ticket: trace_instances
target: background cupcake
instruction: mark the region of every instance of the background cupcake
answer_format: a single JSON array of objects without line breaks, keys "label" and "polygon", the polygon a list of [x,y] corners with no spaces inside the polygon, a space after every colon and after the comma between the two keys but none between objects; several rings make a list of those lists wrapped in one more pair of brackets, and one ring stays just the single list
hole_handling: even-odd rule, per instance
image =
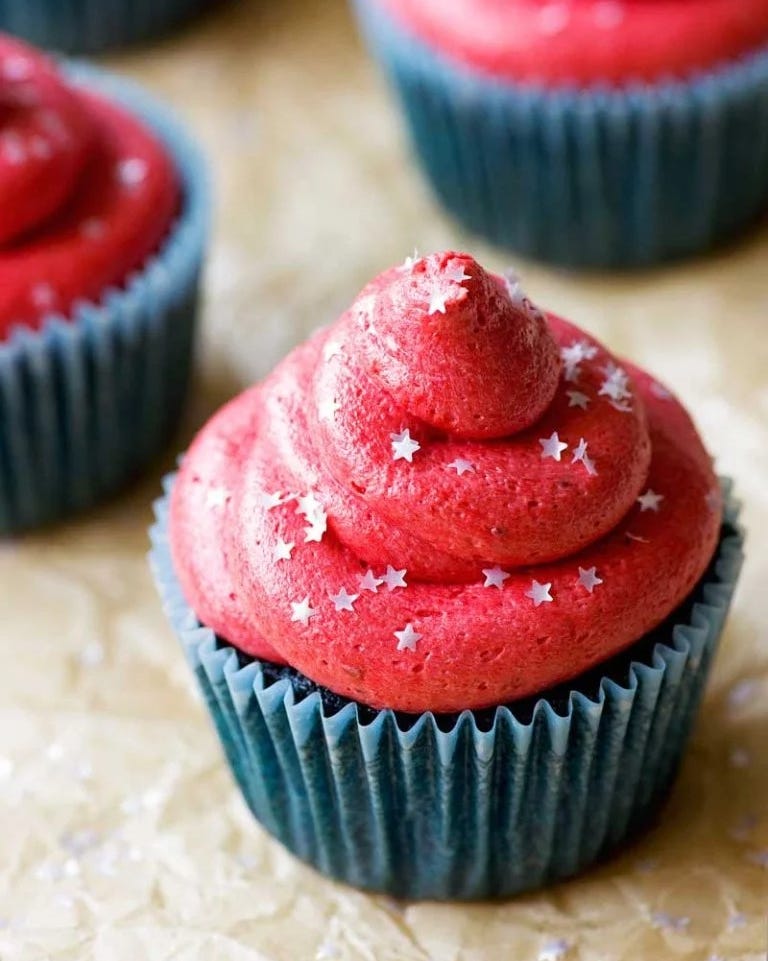
[{"label": "background cupcake", "polygon": [[470,898],[507,895],[573,873],[624,839],[655,812],[676,771],[728,607],[740,559],[739,536],[696,432],[679,402],[641,370],[625,371],[602,346],[566,322],[536,310],[514,281],[508,287],[465,255],[444,254],[411,261],[375,279],[338,323],[295,350],[268,379],[227,405],[203,430],[187,455],[170,500],[160,501],[152,558],[161,593],[199,681],[236,777],[254,814],[294,852],[333,877],[400,896]]},{"label": "background cupcake", "polygon": [[171,116],[129,85],[90,69],[65,67],[63,74],[29,47],[0,36],[0,70],[6,119],[0,141],[0,534],[48,521],[87,505],[133,476],[164,444],[177,421],[185,393],[191,360],[207,214],[205,179],[199,154]]},{"label": "background cupcake", "polygon": [[69,53],[93,53],[142,41],[163,34],[180,25],[204,9],[212,6],[217,0],[66,0],[3,0],[0,4],[0,28],[39,46]]},{"label": "background cupcake", "polygon": [[356,0],[369,46],[384,66],[401,99],[416,152],[439,198],[466,226],[492,240],[529,255],[571,265],[612,266],[646,264],[699,251],[744,229],[764,212],[768,198],[768,7],[760,0],[712,0],[645,3],[632,0],[586,0],[582,2],[519,0],[504,4],[470,0],[447,4],[434,0]]}]

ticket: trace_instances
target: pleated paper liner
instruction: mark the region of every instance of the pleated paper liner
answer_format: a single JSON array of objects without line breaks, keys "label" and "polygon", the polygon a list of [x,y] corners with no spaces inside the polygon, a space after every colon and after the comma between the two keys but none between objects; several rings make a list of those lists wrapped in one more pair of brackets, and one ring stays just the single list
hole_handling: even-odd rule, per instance
[{"label": "pleated paper liner", "polygon": [[152,126],[172,154],[184,185],[183,208],[160,250],[120,288],[107,291],[99,304],[81,303],[70,320],[52,315],[38,332],[18,327],[0,347],[0,537],[43,524],[88,506],[129,481],[164,448],[178,422],[188,385],[198,311],[199,284],[208,227],[209,203],[206,169],[197,148],[171,114],[129,83],[80,65],[67,69],[74,82],[104,93]]},{"label": "pleated paper liner", "polygon": [[743,231],[768,209],[768,49],[682,82],[666,81],[618,90],[605,88],[549,90],[494,80],[450,60],[419,41],[384,12],[382,0],[354,0],[368,45],[384,68],[401,101],[416,154],[440,201],[462,224],[479,235],[522,254],[570,266],[613,267],[645,265],[702,251]]},{"label": "pleated paper liner", "polygon": [[234,775],[250,809],[263,826],[297,856],[331,878],[403,898],[479,899],[509,896],[577,873],[621,843],[653,816],[669,790],[688,738],[741,566],[743,537],[728,482],[726,516],[716,556],[698,588],[670,619],[620,657],[564,687],[526,702],[454,715],[408,715],[373,709],[339,698],[293,670],[245,657],[201,625],[183,597],[173,567],[167,538],[168,496],[173,478],[166,479],[166,496],[157,502],[150,560],[164,607],[196,677]]},{"label": "pleated paper liner", "polygon": [[212,7],[217,0],[0,0],[0,30],[14,34],[38,46],[71,54],[90,54],[143,41],[165,34],[208,7]]}]

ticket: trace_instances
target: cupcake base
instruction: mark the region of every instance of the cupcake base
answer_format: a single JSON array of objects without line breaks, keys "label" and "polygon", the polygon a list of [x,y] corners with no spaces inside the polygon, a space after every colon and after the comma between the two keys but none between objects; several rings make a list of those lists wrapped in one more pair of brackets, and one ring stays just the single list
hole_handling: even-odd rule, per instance
[{"label": "cupcake base", "polygon": [[179,421],[190,373],[199,303],[199,288],[208,222],[208,190],[204,164],[197,149],[170,114],[129,83],[79,65],[67,69],[70,79],[117,101],[152,127],[167,147],[181,175],[183,190],[182,209],[160,250],[120,288],[107,291],[98,304],[79,304],[71,319],[52,316],[36,331],[18,327],[0,347],[0,536],[35,527],[88,506],[124,485],[163,449]]},{"label": "cupcake base", "polygon": [[167,32],[213,4],[216,0],[65,0],[0,0],[0,30],[16,35],[37,46],[70,54],[91,54],[144,41]]},{"label": "cupcake base", "polygon": [[757,220],[768,207],[768,50],[681,82],[639,83],[623,89],[550,90],[496,81],[446,59],[411,35],[383,10],[382,0],[355,0],[368,45],[385,70],[400,99],[417,156],[440,201],[468,229],[524,255],[575,267],[613,267],[646,265],[695,253],[731,238]]},{"label": "cupcake base", "polygon": [[376,711],[333,695],[294,671],[245,657],[201,625],[185,601],[173,569],[167,538],[168,495],[157,503],[150,558],[164,607],[199,684],[235,778],[254,816],[295,855],[332,878],[366,889],[405,898],[450,900],[506,897],[573,875],[621,844],[655,814],[673,782],[715,653],[741,564],[743,536],[737,524],[737,507],[729,498],[718,552],[698,587],[670,619],[615,660],[561,688],[525,702],[455,715],[406,715],[387,710]]}]

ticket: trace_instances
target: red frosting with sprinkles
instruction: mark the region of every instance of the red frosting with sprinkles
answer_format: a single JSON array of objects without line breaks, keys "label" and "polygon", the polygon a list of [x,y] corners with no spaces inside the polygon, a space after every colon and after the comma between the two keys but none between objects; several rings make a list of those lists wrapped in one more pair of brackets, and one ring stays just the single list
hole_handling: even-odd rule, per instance
[{"label": "red frosting with sprinkles", "polygon": [[449,0],[371,0],[391,12],[408,30],[453,59],[493,77],[546,86],[607,84],[620,85],[632,80],[654,81],[666,77],[683,78],[740,57],[768,44],[768,2],[764,0]]},{"label": "red frosting with sprinkles", "polygon": [[110,102],[67,83],[48,59],[16,40],[0,34],[0,340],[7,338],[15,326],[37,329],[50,314],[67,316],[78,301],[97,302],[109,288],[121,285],[158,248],[178,209],[180,189],[173,165],[160,143],[141,122]]},{"label": "red frosting with sprinkles", "polygon": [[406,711],[453,711],[499,704],[544,691],[619,653],[664,620],[695,587],[715,551],[721,520],[719,490],[709,457],[682,405],[646,373],[618,362],[601,344],[563,319],[538,311],[514,280],[489,275],[467,254],[443,253],[411,261],[374,279],[337,323],[297,348],[263,381],[224,407],[199,434],[184,461],[171,498],[171,542],[175,566],[186,596],[203,623],[250,655],[292,665],[319,684],[366,704]]}]

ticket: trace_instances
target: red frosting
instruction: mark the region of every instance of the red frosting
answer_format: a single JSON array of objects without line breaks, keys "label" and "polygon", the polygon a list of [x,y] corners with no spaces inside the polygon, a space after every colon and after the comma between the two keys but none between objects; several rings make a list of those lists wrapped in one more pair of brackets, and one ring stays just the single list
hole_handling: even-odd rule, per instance
[{"label": "red frosting", "polygon": [[664,77],[684,77],[749,53],[768,43],[768,2],[764,0],[449,0],[372,0],[392,12],[409,30],[448,56],[490,75],[514,81],[556,86],[605,82],[616,85],[639,79],[652,81]]},{"label": "red frosting", "polygon": [[108,288],[121,284],[160,245],[179,205],[179,186],[172,162],[156,138],[134,117],[99,97],[67,85],[50,61],[25,45],[0,34],[0,341],[18,324],[36,329],[51,313],[67,315],[78,300],[98,301]]},{"label": "red frosting", "polygon": [[642,371],[621,368],[603,346],[562,319],[540,313],[514,284],[486,274],[471,256],[448,253],[405,264],[376,278],[335,325],[294,350],[267,379],[230,403],[202,430],[184,461],[172,498],[171,541],[175,565],[185,593],[200,618],[224,638],[254,656],[289,663],[320,684],[372,706],[411,711],[450,711],[498,704],[545,690],[618,653],[660,623],[690,593],[714,554],[721,518],[719,494],[710,460],[681,404]]}]

